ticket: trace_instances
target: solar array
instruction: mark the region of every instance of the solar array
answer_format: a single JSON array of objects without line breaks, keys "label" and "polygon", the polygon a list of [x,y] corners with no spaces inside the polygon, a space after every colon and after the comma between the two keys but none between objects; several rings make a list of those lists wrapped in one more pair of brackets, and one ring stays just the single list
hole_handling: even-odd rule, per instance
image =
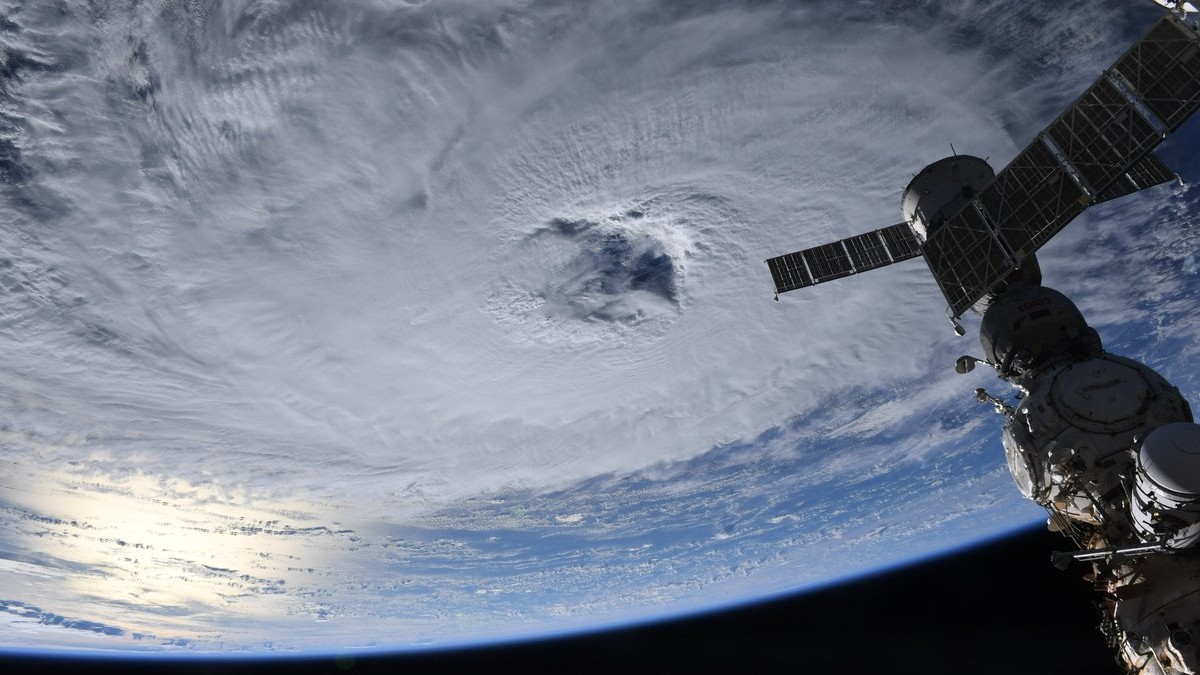
[{"label": "solar array", "polygon": [[920,243],[907,223],[902,223],[834,242],[784,255],[767,260],[775,285],[777,293],[798,289],[921,256]]},{"label": "solar array", "polygon": [[1000,285],[1011,272],[1087,207],[1171,180],[1176,175],[1150,152],[1200,106],[1200,34],[1171,14],[1166,14],[1134,45],[968,203],[931,232],[923,245],[906,223],[767,260],[778,294],[923,255],[949,304],[950,313],[956,318]]}]

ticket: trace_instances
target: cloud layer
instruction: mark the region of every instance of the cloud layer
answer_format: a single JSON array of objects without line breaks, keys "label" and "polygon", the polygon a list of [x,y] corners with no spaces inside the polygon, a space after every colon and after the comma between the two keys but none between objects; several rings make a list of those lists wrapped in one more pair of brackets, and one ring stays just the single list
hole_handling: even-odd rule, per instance
[{"label": "cloud layer", "polygon": [[[350,552],[420,531],[425,560],[437,559],[436,527],[476,532],[466,516],[487,520],[479,505],[522,497],[559,528],[595,524],[597,494],[619,485],[632,513],[672,493],[678,513],[713,494],[691,484],[736,456],[744,469],[758,450],[790,469],[810,464],[798,448],[824,448],[810,483],[792,483],[769,471],[749,472],[777,499],[839,477],[865,481],[906,466],[905,500],[935,451],[970,453],[991,430],[937,421],[974,385],[951,380],[948,365],[964,350],[941,321],[943,301],[919,261],[772,302],[765,257],[897,222],[899,190],[920,167],[955,148],[1003,164],[1138,33],[1113,2],[1095,20],[1044,7],[958,3],[792,3],[263,1],[214,3],[24,5],[12,11],[0,141],[3,205],[0,317],[0,411],[8,427],[0,495],[17,513],[71,520],[56,495],[124,494],[120,513],[163,502],[163,548],[176,551],[202,594],[152,607],[219,606],[225,582],[283,598],[279,581],[347,592],[349,574],[396,573],[373,554],[360,570]],[[263,563],[275,576],[248,572],[268,544],[202,562],[184,532],[227,533],[217,522],[248,518],[269,542],[287,522],[313,569],[340,570],[337,585],[302,580],[310,564]],[[786,569],[816,544],[758,532],[762,557]],[[972,505],[960,514],[1003,513],[988,485],[965,481],[954,493]],[[315,601],[299,614],[323,618],[352,611]],[[660,570],[637,607],[654,607],[665,583]],[[1170,310],[1183,318],[1185,281],[1174,278]],[[1182,246],[1161,276],[1195,265]],[[1165,227],[1188,210],[1169,200],[1160,208]],[[1117,320],[1105,313],[1129,297],[1096,300],[1101,323]],[[783,508],[760,513],[772,526],[794,522]],[[601,528],[585,538],[592,545],[627,535]],[[1007,488],[997,455],[983,474]],[[1026,521],[1016,518],[980,516],[996,530]],[[1075,274],[1069,255],[1049,253],[1055,268]],[[11,537],[26,537],[29,518],[14,515]],[[118,551],[115,534],[93,537],[105,552]],[[1129,210],[1100,231],[1117,238]],[[754,592],[786,588],[778,572]],[[569,494],[586,487],[587,504],[570,504]],[[67,546],[62,560],[92,556]],[[816,511],[794,517],[817,527]],[[934,550],[930,538],[908,552]]]}]

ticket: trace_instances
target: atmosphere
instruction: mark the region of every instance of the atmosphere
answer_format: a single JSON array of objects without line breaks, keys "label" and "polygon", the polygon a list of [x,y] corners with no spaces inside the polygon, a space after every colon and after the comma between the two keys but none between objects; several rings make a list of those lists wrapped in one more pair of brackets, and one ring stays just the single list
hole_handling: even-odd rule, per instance
[{"label": "atmosphere", "polygon": [[[766,258],[900,222],[900,191],[922,167],[957,150],[1001,168],[1159,16],[1153,3],[1111,0],[1087,3],[458,0],[0,1],[0,649],[197,653],[388,651],[504,641],[641,623],[815,588],[982,542],[1046,518],[1019,494],[1005,465],[997,417],[974,400],[975,387],[1007,388],[986,374],[955,375],[954,358],[980,347],[950,330],[943,297],[920,260],[774,300]],[[1048,283],[1070,291],[1112,351],[1145,360],[1196,400],[1196,311],[1197,188],[1174,183],[1086,213],[1039,255]],[[1200,180],[1192,151],[1167,143],[1162,156],[1186,179]]]}]

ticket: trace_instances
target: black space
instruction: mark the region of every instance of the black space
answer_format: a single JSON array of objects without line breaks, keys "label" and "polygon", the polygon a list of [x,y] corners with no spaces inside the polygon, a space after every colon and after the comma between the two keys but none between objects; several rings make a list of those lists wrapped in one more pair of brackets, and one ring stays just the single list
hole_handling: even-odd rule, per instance
[{"label": "black space", "polygon": [[503,647],[386,658],[268,662],[187,662],[38,659],[29,658],[0,660],[0,674],[43,673],[52,671],[115,674],[174,672],[201,675],[279,673],[376,675],[386,673],[464,672],[575,673],[643,672],[728,672],[874,673],[1070,675],[1077,673],[1121,675],[1097,627],[1098,619],[1087,584],[1081,580],[1082,564],[1060,573],[1049,564],[1050,551],[1068,548],[1066,540],[1039,529],[972,550],[877,577],[763,605],[654,626]]}]

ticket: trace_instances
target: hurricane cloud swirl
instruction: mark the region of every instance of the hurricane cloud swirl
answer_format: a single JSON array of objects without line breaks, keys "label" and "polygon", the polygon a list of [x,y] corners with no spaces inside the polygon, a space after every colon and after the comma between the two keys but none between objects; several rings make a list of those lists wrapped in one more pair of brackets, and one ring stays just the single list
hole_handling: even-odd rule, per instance
[{"label": "hurricane cloud swirl", "polygon": [[[1054,8],[960,3],[431,1],[5,2],[0,221],[0,412],[5,424],[0,494],[10,515],[6,573],[22,579],[71,570],[86,577],[98,566],[66,541],[49,553],[24,542],[30,522],[85,533],[101,515],[70,519],[68,509],[115,509],[157,536],[93,535],[110,552],[137,544],[178,553],[146,558],[204,592],[145,587],[146,602],[126,597],[116,604],[157,618],[157,637],[186,635],[195,644],[243,644],[210,626],[260,618],[241,597],[271,597],[262,614],[318,620],[388,616],[392,609],[363,609],[353,578],[424,608],[396,642],[504,633],[503,616],[532,610],[486,603],[488,569],[507,569],[493,587],[526,588],[527,599],[567,577],[582,585],[536,607],[576,608],[571,625],[747,597],[823,580],[840,565],[832,559],[801,574],[795,563],[840,527],[804,489],[852,478],[886,502],[888,471],[955,464],[994,432],[958,414],[965,386],[944,367],[965,348],[945,329],[942,298],[919,262],[773,304],[764,257],[897,222],[899,190],[919,168],[956,148],[1003,165],[1132,38],[1123,4],[1109,3],[1091,19]],[[748,569],[774,565],[796,573],[748,584],[679,563],[674,580],[638,548],[674,526],[649,514],[670,508],[718,542],[740,537],[734,516],[722,527],[691,500],[747,505],[758,489],[716,476],[752,476],[789,508],[748,507],[775,535],[742,543]],[[998,455],[983,474],[956,488],[991,533],[1029,521],[1030,510],[1013,516]],[[597,542],[628,560],[626,597],[610,605],[581,581],[602,559]],[[219,551],[230,532],[248,538],[232,557],[203,559],[170,522],[190,522]],[[10,616],[68,616],[62,605],[12,596]],[[449,591],[418,592],[455,563],[474,577]],[[813,472],[801,481],[754,469],[764,456]],[[439,603],[492,608],[449,623],[432,608]],[[573,526],[581,539],[548,550],[520,537],[557,537]],[[107,630],[114,622],[98,599],[78,621]],[[605,492],[630,497],[621,514],[597,500]],[[797,519],[824,535],[783,533]],[[883,532],[855,519],[866,542]],[[932,551],[927,541],[892,559]],[[684,561],[686,545],[660,543]],[[118,578],[137,566],[111,562]],[[139,503],[159,516],[139,522]]]}]

